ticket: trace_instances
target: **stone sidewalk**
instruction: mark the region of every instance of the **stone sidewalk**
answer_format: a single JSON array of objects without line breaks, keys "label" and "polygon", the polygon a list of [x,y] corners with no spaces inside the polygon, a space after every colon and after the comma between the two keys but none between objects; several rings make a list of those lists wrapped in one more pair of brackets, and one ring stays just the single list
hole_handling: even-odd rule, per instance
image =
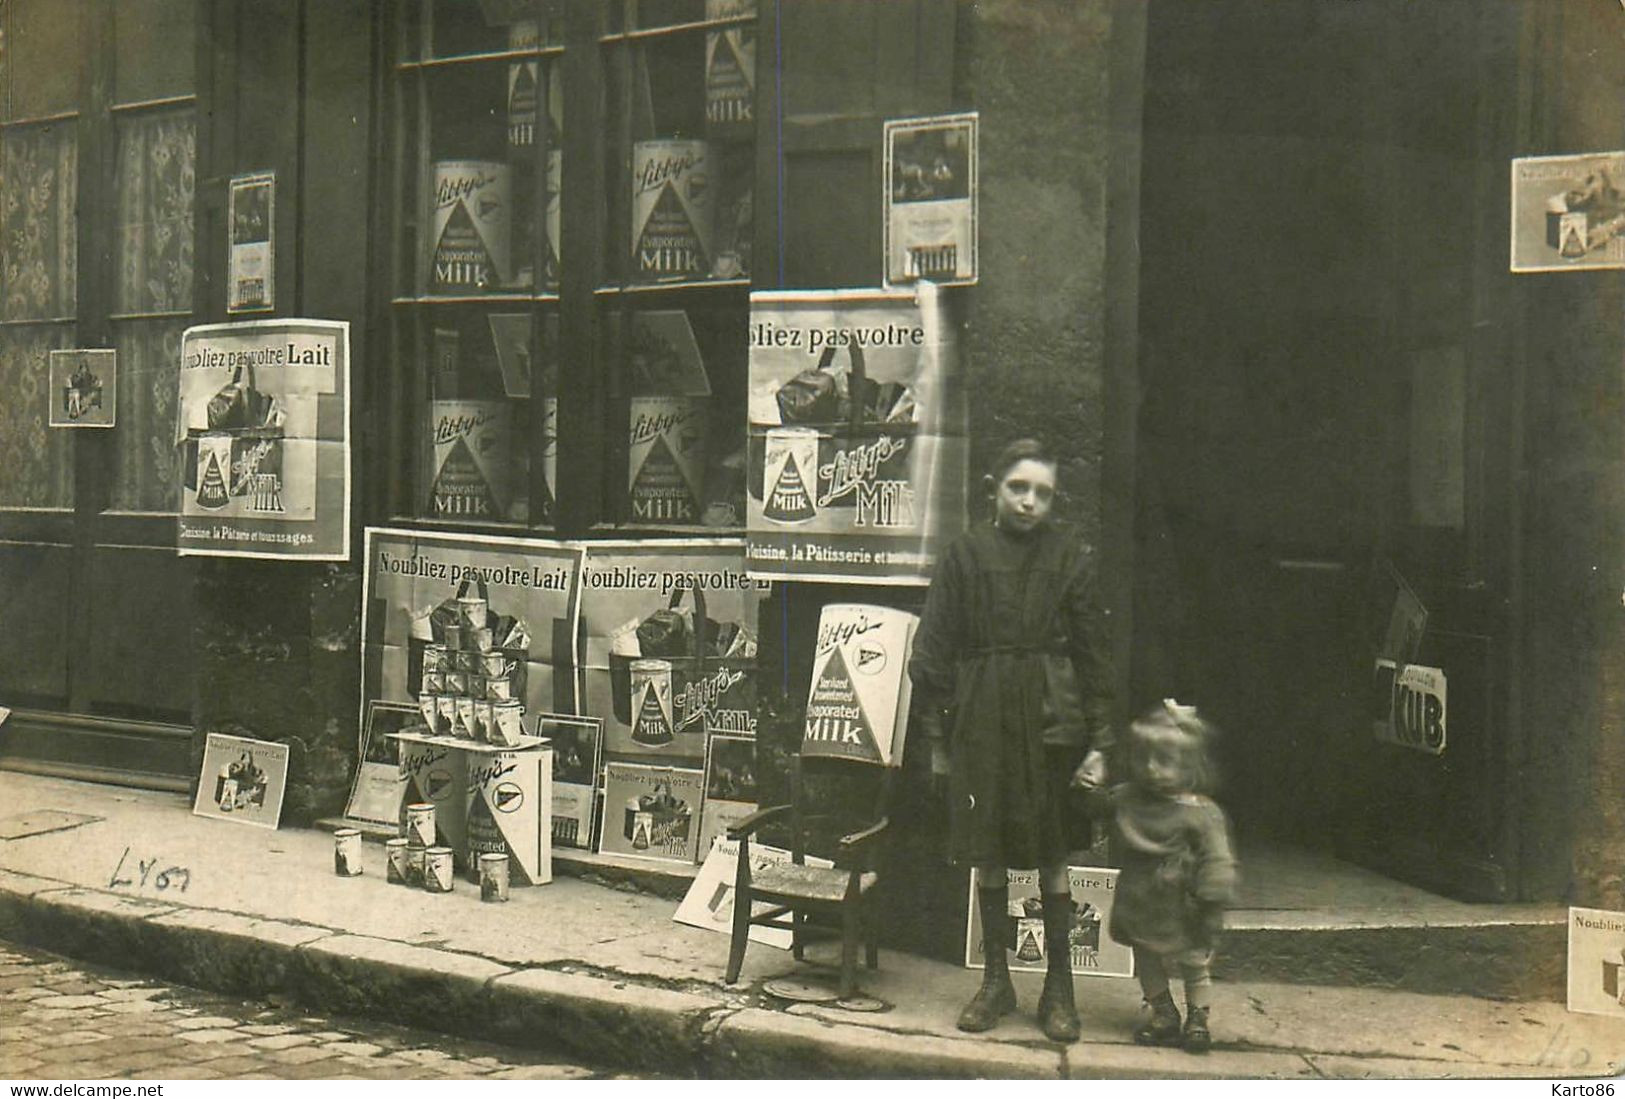
[{"label": "stone sidewalk", "polygon": [[[992,1077],[1335,1078],[1544,1077],[1615,1074],[1625,1062],[1625,1020],[1569,1014],[1558,1004],[1310,985],[1219,982],[1213,1015],[1216,1049],[1206,1056],[1137,1047],[1129,1040],[1140,994],[1133,980],[1079,978],[1084,1037],[1067,1048],[1046,1042],[1027,1013],[976,1039],[956,1032],[952,1021],[977,977],[957,967],[883,950],[880,971],[863,975],[865,991],[890,1005],[877,1014],[784,1002],[762,992],[763,980],[797,970],[788,953],[753,944],[737,987],[721,984],[727,936],[674,924],[671,900],[564,877],[545,887],[517,888],[506,905],[482,904],[472,885],[441,896],[385,884],[382,848],[368,844],[363,878],[334,877],[331,836],[317,831],[260,829],[193,817],[182,798],[0,771],[0,842],[0,936],[234,995],[282,997],[323,1012],[361,1016],[559,1053],[661,1075],[712,1077]],[[1031,1013],[1040,978],[1017,975],[1021,1003]]]}]

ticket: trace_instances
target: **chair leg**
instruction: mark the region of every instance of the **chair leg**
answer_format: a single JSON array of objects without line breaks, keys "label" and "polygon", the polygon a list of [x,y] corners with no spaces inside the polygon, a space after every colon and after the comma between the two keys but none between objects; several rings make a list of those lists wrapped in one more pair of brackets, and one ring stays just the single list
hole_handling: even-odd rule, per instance
[{"label": "chair leg", "polygon": [[865,908],[864,930],[865,944],[865,963],[868,969],[873,970],[878,969],[878,921],[874,908],[871,904]]},{"label": "chair leg", "polygon": [[803,912],[794,909],[791,914],[792,928],[792,954],[795,961],[804,962]]},{"label": "chair leg", "polygon": [[856,965],[861,913],[857,905],[848,903],[842,906],[842,955],[840,981],[840,995],[842,999],[851,998],[856,992]]},{"label": "chair leg", "polygon": [[748,885],[741,891],[736,884],[732,921],[729,957],[725,975],[725,982],[732,985],[738,978],[749,939],[750,919],[752,910]]}]

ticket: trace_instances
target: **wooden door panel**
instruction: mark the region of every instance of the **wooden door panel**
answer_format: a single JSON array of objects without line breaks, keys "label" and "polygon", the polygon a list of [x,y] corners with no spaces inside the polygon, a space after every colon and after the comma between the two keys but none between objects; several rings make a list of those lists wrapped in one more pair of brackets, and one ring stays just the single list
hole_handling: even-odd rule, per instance
[{"label": "wooden door panel", "polygon": [[172,548],[99,547],[94,551],[92,609],[87,690],[91,709],[97,713],[148,720],[189,721],[192,703],[191,562],[177,556]]},{"label": "wooden door panel", "polygon": [[67,698],[69,582],[73,551],[65,545],[0,545],[0,704],[11,706],[45,704]]}]

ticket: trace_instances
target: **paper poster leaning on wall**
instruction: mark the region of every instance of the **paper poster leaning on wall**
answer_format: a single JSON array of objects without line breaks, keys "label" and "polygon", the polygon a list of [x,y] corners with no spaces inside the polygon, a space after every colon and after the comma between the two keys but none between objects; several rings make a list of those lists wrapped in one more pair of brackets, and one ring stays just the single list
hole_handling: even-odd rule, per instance
[{"label": "paper poster leaning on wall", "polygon": [[966,417],[954,343],[937,287],[925,283],[908,292],[882,290],[758,292],[751,295],[746,518],[748,568],[752,576],[804,580],[926,584],[940,547],[965,528]]},{"label": "paper poster leaning on wall", "polygon": [[[1114,941],[1107,931],[1119,870],[1070,866],[1069,871],[1072,917],[1068,944],[1074,974],[1131,978],[1134,974],[1132,947]],[[1010,939],[1006,944],[1011,971],[1042,972],[1055,945],[1046,941],[1037,872],[1009,870]],[[970,877],[965,964],[967,968],[983,968],[983,937],[977,895],[979,875],[973,867]]]},{"label": "paper poster leaning on wall", "polygon": [[193,811],[195,815],[234,821],[271,829],[277,829],[286,787],[289,757],[289,745],[213,733],[207,735]]},{"label": "paper poster leaning on wall", "polygon": [[704,765],[708,735],[755,735],[756,629],[759,584],[745,574],[742,544],[736,539],[702,541],[601,542],[589,545],[583,569],[582,618],[586,649],[583,658],[584,712],[604,718],[606,760],[671,763],[698,769]]},{"label": "paper poster leaning on wall", "polygon": [[1568,911],[1568,944],[1567,1007],[1569,1011],[1625,1017],[1625,913],[1572,907]]},{"label": "paper poster leaning on wall", "polygon": [[553,542],[377,528],[366,529],[362,625],[362,718],[369,700],[379,699],[416,705],[433,732],[514,746],[525,715],[575,712],[576,627],[579,619],[582,549]]},{"label": "paper poster leaning on wall", "polygon": [[179,554],[281,559],[342,560],[349,559],[350,465],[348,321],[278,319],[198,326],[187,329],[182,336],[176,442],[182,449],[183,482],[178,521]]}]

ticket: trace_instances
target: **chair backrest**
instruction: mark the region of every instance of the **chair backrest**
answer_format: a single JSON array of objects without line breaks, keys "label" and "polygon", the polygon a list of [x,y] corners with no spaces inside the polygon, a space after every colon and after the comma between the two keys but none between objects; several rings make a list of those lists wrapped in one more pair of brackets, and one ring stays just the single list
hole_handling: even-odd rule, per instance
[{"label": "chair backrest", "polygon": [[839,840],[846,835],[863,830],[886,816],[890,809],[893,785],[897,769],[867,761],[797,754],[791,770],[791,851],[797,863],[809,854],[842,862]]}]

